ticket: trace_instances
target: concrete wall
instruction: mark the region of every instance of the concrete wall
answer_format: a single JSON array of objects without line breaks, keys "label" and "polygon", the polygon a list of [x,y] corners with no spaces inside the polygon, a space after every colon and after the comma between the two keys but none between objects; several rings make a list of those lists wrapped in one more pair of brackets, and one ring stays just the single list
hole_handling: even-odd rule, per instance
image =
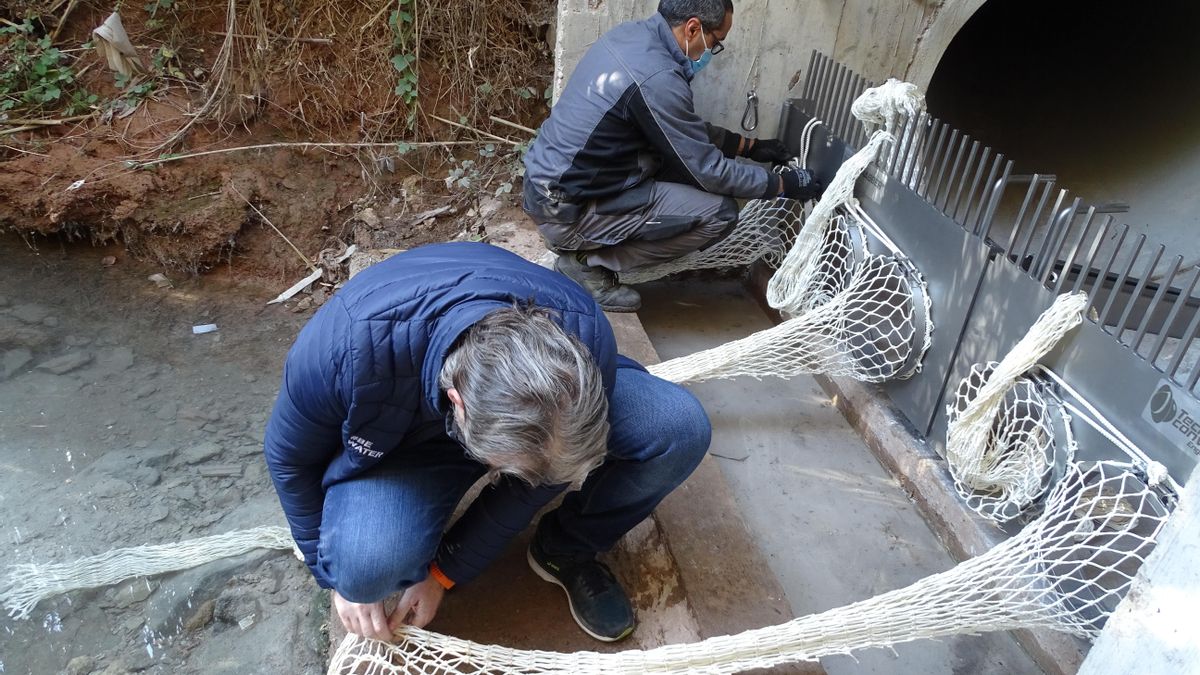
[{"label": "concrete wall", "polygon": [[1192,477],[1181,496],[1181,502],[1161,532],[1158,545],[1148,558],[1126,599],[1118,606],[1079,671],[1079,675],[1124,675],[1130,673],[1171,673],[1181,675],[1200,673],[1200,631],[1196,630],[1195,613],[1200,597],[1200,482]]},{"label": "concrete wall", "polygon": [[[693,82],[698,112],[709,121],[738,131],[745,107],[747,91],[754,89],[758,92],[760,125],[754,135],[767,138],[775,134],[783,100],[798,94],[812,50],[820,50],[867,77],[879,81],[892,76],[927,85],[944,50],[957,31],[985,0],[948,0],[944,2],[910,0],[735,0],[734,24],[726,48]],[[600,34],[623,21],[642,18],[654,13],[658,0],[560,0],[556,41],[555,95],[581,56]]]}]

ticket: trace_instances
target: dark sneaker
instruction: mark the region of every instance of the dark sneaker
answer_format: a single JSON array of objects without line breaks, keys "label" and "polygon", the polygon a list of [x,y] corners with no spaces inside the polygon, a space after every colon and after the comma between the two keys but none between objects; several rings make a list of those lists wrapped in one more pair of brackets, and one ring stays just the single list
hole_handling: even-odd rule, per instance
[{"label": "dark sneaker", "polygon": [[582,630],[597,640],[611,642],[622,640],[632,633],[636,625],[633,609],[627,595],[610,570],[603,564],[594,559],[581,559],[565,556],[550,556],[542,552],[535,539],[528,549],[527,559],[532,570],[540,577],[563,588],[568,598],[571,614]]},{"label": "dark sneaker", "polygon": [[588,266],[573,253],[566,252],[559,255],[554,265],[554,269],[575,281],[590,293],[603,310],[611,312],[635,312],[640,308],[641,302],[640,295],[631,287],[619,284],[616,274],[608,269]]}]

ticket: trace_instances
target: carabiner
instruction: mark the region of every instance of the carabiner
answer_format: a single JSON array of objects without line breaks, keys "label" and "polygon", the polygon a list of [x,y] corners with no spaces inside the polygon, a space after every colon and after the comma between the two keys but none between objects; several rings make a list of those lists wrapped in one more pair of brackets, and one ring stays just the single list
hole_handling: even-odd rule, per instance
[{"label": "carabiner", "polygon": [[747,94],[746,108],[741,121],[741,126],[745,131],[750,132],[754,131],[758,124],[758,98],[755,90],[750,90]]}]

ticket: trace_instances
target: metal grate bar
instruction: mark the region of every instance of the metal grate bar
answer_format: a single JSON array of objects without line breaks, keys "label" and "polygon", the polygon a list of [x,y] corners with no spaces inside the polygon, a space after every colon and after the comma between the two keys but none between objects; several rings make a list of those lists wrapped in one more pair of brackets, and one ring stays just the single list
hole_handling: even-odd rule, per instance
[{"label": "metal grate bar", "polygon": [[[1096,283],[1089,294],[1089,305],[1095,310],[1099,301],[1098,296],[1098,292],[1104,285],[1112,268],[1115,263],[1130,230],[1129,225],[1125,224],[1121,226],[1121,230],[1117,240],[1107,262],[1098,275]],[[1114,222],[1112,216],[1106,217],[1106,230]],[[1098,314],[1097,319],[1097,324],[1101,320]]]},{"label": "metal grate bar", "polygon": [[935,185],[930,189],[930,193],[927,197],[927,201],[936,207],[937,195],[940,191],[943,184],[942,180],[947,168],[950,163],[950,158],[957,143],[959,138],[959,131],[950,126],[950,133],[944,155],[940,159],[938,171],[934,180]]},{"label": "metal grate bar", "polygon": [[[973,179],[966,195],[965,209],[961,223],[967,231],[973,231],[971,220],[972,213],[978,216],[982,206],[983,195],[978,193],[983,180],[983,174],[987,168],[992,149],[987,146],[983,146],[983,150]],[[998,163],[993,162],[991,169],[993,175],[998,169]]]},{"label": "metal grate bar", "polygon": [[990,232],[999,203],[1012,177],[1012,170],[1015,163],[1011,160],[1006,160],[1001,176],[994,180],[989,176],[987,204],[986,209],[979,218],[975,227],[976,233],[986,243],[990,241]]},{"label": "metal grate bar", "polygon": [[1122,336],[1125,331],[1129,329],[1129,324],[1133,310],[1136,305],[1136,300],[1140,298],[1154,270],[1157,266],[1165,250],[1165,246],[1160,245],[1152,256],[1150,261],[1136,282],[1135,289],[1126,302],[1124,309],[1118,322],[1116,336],[1123,342]]},{"label": "metal grate bar", "polygon": [[977,140],[972,142],[970,149],[961,173],[960,174],[954,197],[950,204],[952,205],[951,218],[957,221],[964,189],[966,188],[968,177],[972,173],[971,168],[975,164],[979,149],[981,145]]},{"label": "metal grate bar", "polygon": [[937,202],[935,205],[939,210],[948,215],[947,210],[950,194],[956,181],[964,153],[971,138],[969,134],[964,134],[959,140],[957,150],[954,154],[954,160],[951,166],[945,182],[939,188]]},{"label": "metal grate bar", "polygon": [[[1183,383],[1178,378],[1178,372],[1183,359],[1200,330],[1200,312],[1196,312],[1193,316],[1180,342],[1176,352],[1172,358],[1165,372],[1176,382]],[[1186,302],[1187,298],[1181,298],[1181,302]],[[1193,279],[1193,286],[1195,283],[1195,279]]]},{"label": "metal grate bar", "polygon": [[1100,326],[1107,332],[1106,321],[1111,311],[1115,301],[1129,276],[1141,252],[1142,247],[1146,240],[1145,234],[1140,234],[1136,237],[1129,260],[1122,273],[1119,274],[1114,284],[1111,292],[1100,315]]},{"label": "metal grate bar", "polygon": [[[1052,221],[1041,250],[1038,256],[1036,268],[1039,280],[1045,287],[1050,272],[1057,261],[1062,247],[1066,242],[1077,212],[1082,200],[1076,197],[1070,206],[1064,211],[1055,211],[1059,214]],[[1063,195],[1067,194],[1064,189]]]},{"label": "metal grate bar", "polygon": [[1024,199],[1013,222],[1013,226],[1009,236],[1009,240],[1004,249],[1005,254],[1011,255],[1016,245],[1020,231],[1024,224],[1025,220],[1025,215],[1033,198],[1037,191],[1040,180],[1039,174],[1033,174],[1029,179],[1029,185]]},{"label": "metal grate bar", "polygon": [[[1070,254],[1065,260],[1059,273],[1053,290],[1056,295],[1061,294],[1066,279],[1074,272],[1077,258],[1080,250],[1085,241],[1089,241],[1089,236],[1092,232],[1093,221],[1096,214],[1096,207],[1089,207],[1086,213],[1079,237],[1072,248]],[[1077,274],[1077,281],[1087,277],[1087,270],[1081,268]]]},{"label": "metal grate bar", "polygon": [[935,118],[934,123],[936,128],[930,135],[932,146],[931,151],[925,159],[922,174],[921,186],[917,193],[927,200],[933,185],[932,178],[934,167],[947,139],[949,125]]},{"label": "metal grate bar", "polygon": [[[1077,277],[1070,292],[1079,292],[1083,287],[1085,282],[1089,280],[1095,257],[1105,241],[1113,221],[1112,216],[1107,216],[1101,224],[1100,230],[1091,240],[1091,246],[1081,263],[1081,272]],[[1095,284],[1102,282],[1102,277],[1098,276],[1089,293],[1094,292]],[[1089,207],[1089,215],[1095,211],[1094,207]]]},{"label": "metal grate bar", "polygon": [[[1054,182],[1048,182],[1043,190],[1037,206],[1032,217],[1029,221],[1031,225],[1028,232],[1028,236],[1025,237],[1021,252],[1016,256],[1016,263],[1024,269],[1029,269],[1022,264],[1028,254],[1034,238],[1037,233],[1037,226],[1045,207],[1050,194],[1053,192]],[[1066,193],[1066,190],[1059,190],[1055,206],[1048,217],[1052,219]]]},{"label": "metal grate bar", "polygon": [[[1147,360],[1153,364],[1157,361],[1169,337],[1171,328],[1174,324],[1182,310],[1188,303],[1200,277],[1200,267],[1197,267],[1190,281],[1178,296],[1159,334],[1158,339],[1147,356]],[[1181,341],[1178,346],[1179,354],[1186,353],[1189,343]],[[1195,315],[1200,318],[1200,311]],[[1173,372],[1168,372],[1167,375],[1173,375]]]},{"label": "metal grate bar", "polygon": [[[1174,278],[1183,262],[1182,256],[1176,256],[1168,269],[1168,273],[1158,285],[1158,288],[1149,304],[1146,308],[1130,347],[1137,353],[1148,328],[1155,309],[1159,306],[1170,287],[1170,280]],[[1164,326],[1162,330],[1165,335],[1169,326]]]},{"label": "metal grate bar", "polygon": [[926,148],[929,125],[929,116],[923,112],[918,117],[915,125],[914,140],[901,175],[901,181],[912,190],[915,186],[915,179]]},{"label": "metal grate bar", "polygon": [[802,93],[802,98],[809,100],[813,100],[818,79],[818,69],[820,64],[823,60],[820,53],[815,49],[811,52],[807,73],[808,73]]}]

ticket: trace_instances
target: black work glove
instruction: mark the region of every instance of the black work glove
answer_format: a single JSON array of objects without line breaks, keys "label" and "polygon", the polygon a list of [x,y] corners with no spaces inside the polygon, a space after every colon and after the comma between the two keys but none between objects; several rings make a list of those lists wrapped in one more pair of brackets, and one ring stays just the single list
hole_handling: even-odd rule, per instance
[{"label": "black work glove", "polygon": [[787,164],[795,156],[782,141],[775,139],[767,139],[765,140],[756,140],[746,155],[750,159],[757,162],[768,163],[775,165]]},{"label": "black work glove", "polygon": [[824,191],[824,187],[811,170],[788,167],[779,171],[783,184],[783,197],[805,201],[819,198]]}]

